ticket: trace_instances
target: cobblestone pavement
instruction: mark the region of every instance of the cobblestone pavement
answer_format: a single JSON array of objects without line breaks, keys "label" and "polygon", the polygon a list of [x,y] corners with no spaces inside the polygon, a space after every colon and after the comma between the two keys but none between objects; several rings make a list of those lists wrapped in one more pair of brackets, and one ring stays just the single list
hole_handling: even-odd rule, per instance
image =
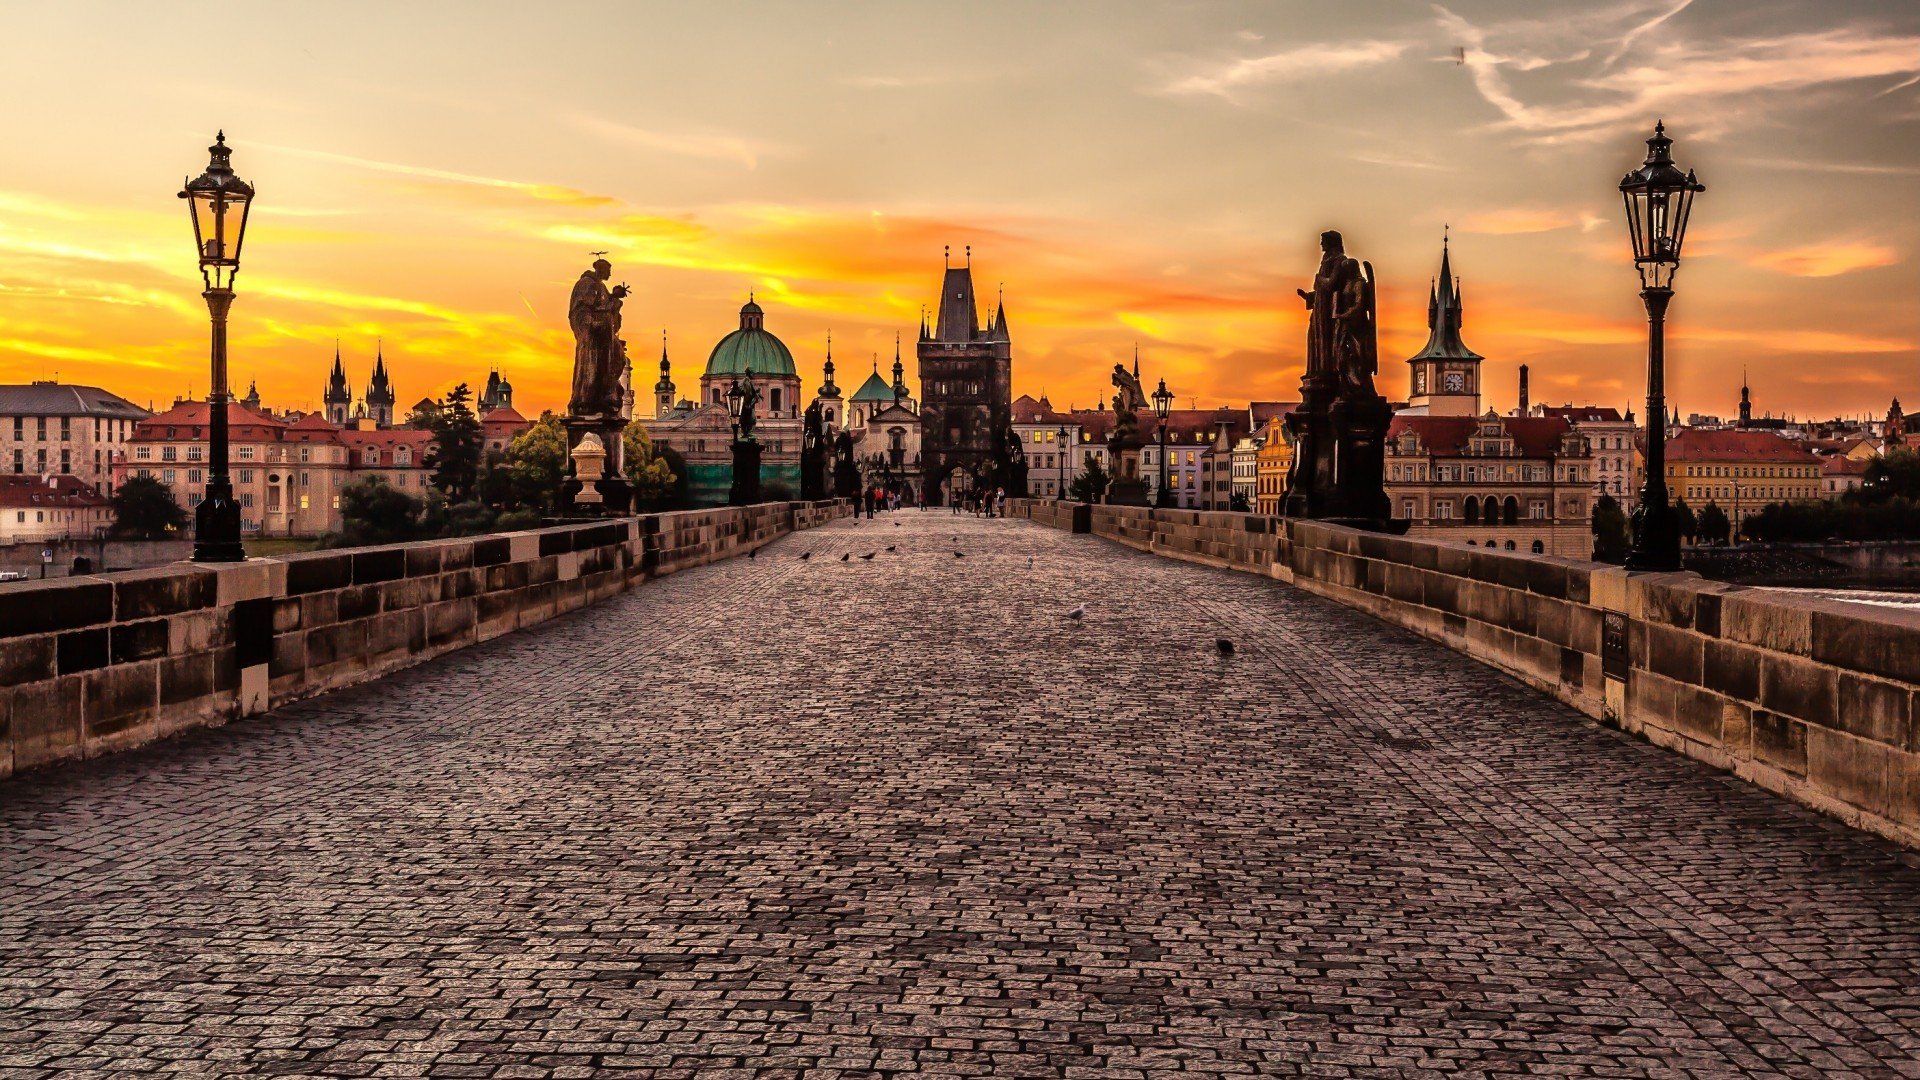
[{"label": "cobblestone pavement", "polygon": [[1031,525],[911,511],[791,536],[748,558],[684,572],[572,617],[252,721],[0,787],[0,1077],[67,1071],[353,1076],[876,1075],[1457,1074],[1920,1076],[1920,870],[1890,849],[1658,750],[1629,740],[1441,648],[1275,582],[1166,560]]}]

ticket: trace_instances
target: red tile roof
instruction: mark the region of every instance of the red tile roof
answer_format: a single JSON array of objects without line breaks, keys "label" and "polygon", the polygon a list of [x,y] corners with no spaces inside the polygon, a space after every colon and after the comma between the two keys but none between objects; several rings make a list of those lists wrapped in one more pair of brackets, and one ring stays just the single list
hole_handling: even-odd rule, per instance
[{"label": "red tile roof", "polygon": [[357,452],[368,447],[390,449],[405,446],[421,451],[431,444],[432,436],[431,432],[404,428],[369,430],[349,429],[339,432],[340,441]]},{"label": "red tile roof", "polygon": [[1613,407],[1587,406],[1574,406],[1568,405],[1558,407],[1546,406],[1542,408],[1542,414],[1547,417],[1563,419],[1572,422],[1621,422],[1623,418],[1620,412]]},{"label": "red tile roof", "polygon": [[[1485,418],[1460,416],[1399,416],[1393,418],[1387,434],[1389,440],[1397,439],[1403,432],[1411,431],[1419,436],[1423,452],[1437,456],[1463,456]],[[1497,417],[1506,434],[1513,439],[1520,457],[1546,458],[1561,456],[1561,439],[1570,429],[1568,422],[1556,417]]]},{"label": "red tile roof", "polygon": [[1666,444],[1666,455],[1669,461],[1774,461],[1806,463],[1813,457],[1806,448],[1769,431],[1727,429],[1717,430],[1687,429],[1670,438]]},{"label": "red tile roof", "polygon": [[1842,475],[1864,475],[1870,465],[1869,461],[1836,455],[1821,458],[1822,473],[1829,476]]},{"label": "red tile roof", "polygon": [[110,502],[93,488],[72,475],[55,475],[44,478],[36,475],[0,475],[0,508],[41,508],[82,509],[107,506]]},{"label": "red tile roof", "polygon": [[[138,422],[129,441],[164,441],[168,439],[207,439],[211,413],[210,405],[202,400],[177,402],[167,410]],[[273,440],[286,425],[282,421],[235,401],[228,404],[229,438],[235,441]],[[167,436],[167,428],[175,428],[175,435]]]}]

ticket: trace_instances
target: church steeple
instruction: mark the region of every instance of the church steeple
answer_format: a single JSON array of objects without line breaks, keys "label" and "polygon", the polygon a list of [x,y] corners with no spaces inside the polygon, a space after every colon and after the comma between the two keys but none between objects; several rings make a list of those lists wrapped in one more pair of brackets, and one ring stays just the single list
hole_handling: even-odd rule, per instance
[{"label": "church steeple", "polygon": [[900,341],[899,333],[896,333],[896,345],[894,361],[892,368],[893,378],[892,389],[896,402],[902,401],[908,397],[908,392],[904,380],[904,368],[901,356]]},{"label": "church steeple", "polygon": [[376,361],[364,399],[366,415],[381,429],[391,427],[396,396],[391,384],[384,362],[383,343],[377,345]]},{"label": "church steeple", "polygon": [[1746,371],[1743,367],[1743,381],[1740,394],[1739,415],[1739,427],[1748,427],[1751,423],[1751,398]]},{"label": "church steeple", "polygon": [[332,368],[327,385],[322,395],[323,409],[328,420],[334,424],[344,426],[350,418],[352,398],[340,353],[338,340]]},{"label": "church steeple", "polygon": [[659,366],[660,376],[654,389],[656,400],[656,418],[663,417],[674,408],[677,390],[671,378],[667,339],[667,333],[663,328],[661,338],[662,346]]},{"label": "church steeple", "polygon": [[1460,333],[1464,321],[1459,278],[1451,267],[1450,230],[1443,233],[1443,253],[1438,275],[1429,291],[1429,340],[1421,350],[1408,360],[1410,367],[1409,411],[1415,415],[1479,415],[1481,357],[1465,345]]}]

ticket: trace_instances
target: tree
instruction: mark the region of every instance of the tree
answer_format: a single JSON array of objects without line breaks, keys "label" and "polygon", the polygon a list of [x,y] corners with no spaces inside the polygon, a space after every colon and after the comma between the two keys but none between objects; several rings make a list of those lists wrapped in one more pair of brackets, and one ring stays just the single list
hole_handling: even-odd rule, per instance
[{"label": "tree", "polygon": [[1698,528],[1700,537],[1705,544],[1724,545],[1728,543],[1731,532],[1731,523],[1726,514],[1715,502],[1709,501],[1698,514]]},{"label": "tree", "polygon": [[469,406],[471,392],[465,383],[460,383],[450,391],[431,420],[432,444],[427,463],[434,471],[432,483],[452,504],[471,500],[479,477],[483,437],[479,421]]},{"label": "tree", "polygon": [[643,425],[637,420],[629,423],[623,434],[625,475],[632,484],[635,507],[660,507],[673,497],[676,475],[663,458],[655,453],[650,437]]},{"label": "tree", "polygon": [[1610,495],[1604,494],[1595,502],[1592,520],[1592,530],[1594,537],[1593,557],[1595,561],[1617,564],[1623,562],[1631,543],[1629,520],[1618,502]]},{"label": "tree", "polygon": [[1920,453],[1904,448],[1895,450],[1875,459],[1869,464],[1863,478],[1859,496],[1865,501],[1879,502],[1895,498],[1920,499]]},{"label": "tree", "polygon": [[566,459],[566,434],[561,420],[550,411],[545,411],[533,424],[514,439],[505,452],[505,465],[508,476],[509,505],[524,508],[544,508],[552,506],[559,487],[565,475]]},{"label": "tree", "polygon": [[1676,499],[1672,505],[1672,511],[1676,524],[1676,530],[1681,539],[1691,544],[1699,534],[1698,520],[1694,512],[1683,499]]},{"label": "tree", "polygon": [[110,498],[116,517],[115,529],[120,534],[145,539],[156,539],[185,528],[188,516],[175,500],[169,488],[153,477],[136,475],[125,480]]},{"label": "tree", "polygon": [[1074,478],[1069,489],[1069,498],[1084,503],[1098,503],[1103,497],[1111,479],[1105,470],[1099,457],[1089,455],[1084,471]]},{"label": "tree", "polygon": [[329,537],[325,546],[336,547],[394,543],[412,539],[420,532],[420,521],[424,507],[422,500],[391,486],[380,475],[368,475],[354,480],[341,489],[342,531]]}]

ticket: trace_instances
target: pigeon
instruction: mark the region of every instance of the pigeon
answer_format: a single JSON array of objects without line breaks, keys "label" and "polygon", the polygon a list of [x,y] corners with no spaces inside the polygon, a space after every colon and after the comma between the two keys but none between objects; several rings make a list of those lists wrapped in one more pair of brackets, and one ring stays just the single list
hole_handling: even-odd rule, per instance
[{"label": "pigeon", "polygon": [[841,561],[849,561],[851,557],[851,553],[843,554]]},{"label": "pigeon", "polygon": [[757,557],[758,548],[750,550],[748,557],[749,559],[753,559]]},{"label": "pigeon", "polygon": [[1082,619],[1087,612],[1086,605],[1082,604],[1066,614],[1068,619],[1077,621]]},{"label": "pigeon", "polygon": [[1230,640],[1225,638],[1216,638],[1215,646],[1222,657],[1230,657],[1234,655],[1235,649],[1234,643]]},{"label": "pigeon", "polygon": [[870,552],[860,556],[865,561],[872,561],[875,557],[876,553]]},{"label": "pigeon", "polygon": [[965,553],[958,551],[956,551],[953,553],[955,558],[965,558]]},{"label": "pigeon", "polygon": [[890,553],[896,551],[896,545],[888,545],[885,550]]},{"label": "pigeon", "polygon": [[806,561],[810,559],[812,554],[811,552],[805,552],[800,557],[800,561]]},{"label": "pigeon", "polygon": [[894,521],[896,522],[893,522],[894,527],[900,527],[900,523],[898,521]]}]

